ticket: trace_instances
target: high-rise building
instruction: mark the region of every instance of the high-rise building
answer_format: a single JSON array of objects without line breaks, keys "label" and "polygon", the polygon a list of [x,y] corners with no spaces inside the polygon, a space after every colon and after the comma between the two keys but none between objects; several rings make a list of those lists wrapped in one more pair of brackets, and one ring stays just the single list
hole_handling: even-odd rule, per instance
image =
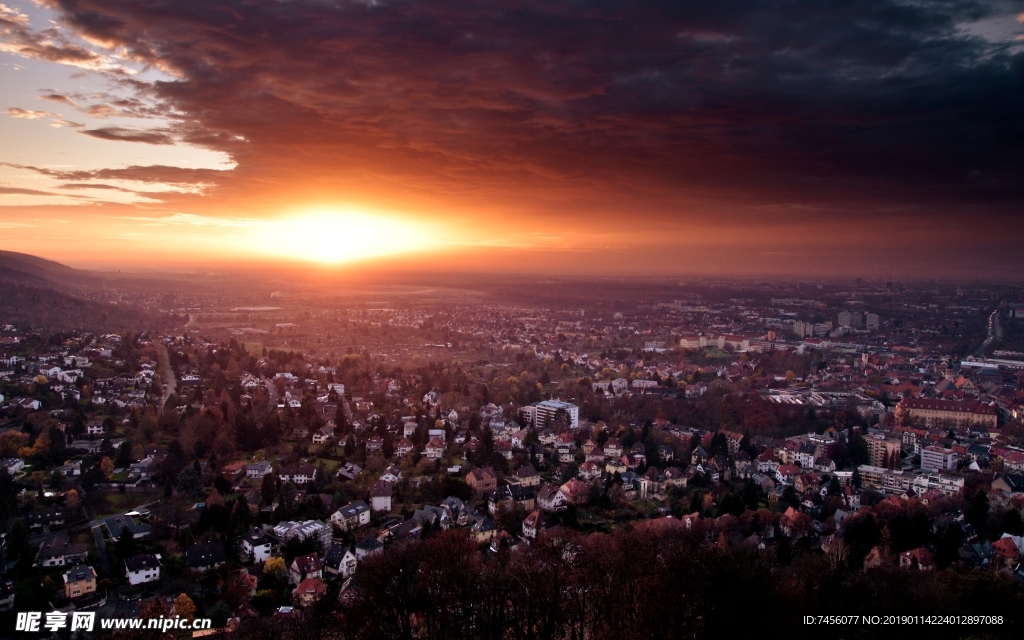
[{"label": "high-rise building", "polygon": [[838,315],[838,326],[842,327],[858,329],[863,328],[864,324],[864,313],[857,311],[841,311]]},{"label": "high-rise building", "polygon": [[869,460],[869,464],[876,467],[889,468],[894,468],[899,466],[899,457],[901,449],[901,440],[893,438],[888,438],[880,436],[870,436],[864,439],[868,447]]},{"label": "high-rise building", "polygon": [[938,446],[933,445],[924,448],[921,453],[921,471],[939,471],[956,469],[958,458],[956,451]]},{"label": "high-rise building", "polygon": [[879,329],[880,325],[880,319],[878,315],[874,313],[867,313],[865,321],[865,328],[870,331],[875,331]]},{"label": "high-rise building", "polygon": [[576,429],[579,425],[579,410],[577,405],[557,400],[546,400],[533,405],[528,413],[532,413],[532,426],[537,429],[543,429],[551,425],[560,411],[564,411],[569,429]]}]

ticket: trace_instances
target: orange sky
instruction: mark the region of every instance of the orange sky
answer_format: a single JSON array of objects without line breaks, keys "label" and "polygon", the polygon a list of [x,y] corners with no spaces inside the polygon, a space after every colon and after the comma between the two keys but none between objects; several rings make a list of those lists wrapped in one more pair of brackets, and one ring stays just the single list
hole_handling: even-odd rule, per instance
[{"label": "orange sky", "polygon": [[768,3],[750,2],[726,8],[674,3],[609,4],[584,10],[572,4],[470,6],[405,2],[330,6],[315,2],[182,4],[119,0],[43,0],[0,5],[0,140],[0,246],[87,267],[185,268],[289,259],[361,268],[367,259],[384,265],[443,270],[622,274],[835,275],[1017,278],[1020,268],[1024,91],[1013,65],[1023,65],[1021,20],[995,1],[959,15],[955,7],[924,9],[882,2],[870,10],[807,3],[795,23]]}]

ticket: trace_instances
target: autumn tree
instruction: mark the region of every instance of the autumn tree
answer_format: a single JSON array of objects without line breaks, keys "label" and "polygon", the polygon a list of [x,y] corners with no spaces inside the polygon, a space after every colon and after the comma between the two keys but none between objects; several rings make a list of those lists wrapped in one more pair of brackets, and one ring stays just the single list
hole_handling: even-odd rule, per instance
[{"label": "autumn tree", "polygon": [[194,619],[196,613],[196,609],[195,605],[190,597],[184,593],[182,593],[173,601],[173,611],[176,616],[190,620]]},{"label": "autumn tree", "polygon": [[112,478],[115,466],[113,462],[110,457],[102,457],[100,464],[100,468],[105,478],[109,480]]}]

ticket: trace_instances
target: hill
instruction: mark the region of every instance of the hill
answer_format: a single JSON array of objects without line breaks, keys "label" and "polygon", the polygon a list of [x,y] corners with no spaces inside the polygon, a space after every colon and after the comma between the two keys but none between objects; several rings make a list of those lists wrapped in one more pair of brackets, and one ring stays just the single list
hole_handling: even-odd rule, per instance
[{"label": "hill", "polygon": [[102,286],[108,281],[102,276],[31,255],[0,250],[0,324],[29,325],[34,328],[57,330],[77,329],[101,331],[119,331],[124,329],[160,328],[175,324],[174,318],[135,307],[115,305],[87,300],[77,295],[89,289]]},{"label": "hill", "polygon": [[0,251],[0,280],[37,286],[48,286],[54,289],[66,291],[76,286],[85,287],[98,286],[102,284],[103,278],[90,272],[76,269],[57,262],[26,254],[8,251]]}]

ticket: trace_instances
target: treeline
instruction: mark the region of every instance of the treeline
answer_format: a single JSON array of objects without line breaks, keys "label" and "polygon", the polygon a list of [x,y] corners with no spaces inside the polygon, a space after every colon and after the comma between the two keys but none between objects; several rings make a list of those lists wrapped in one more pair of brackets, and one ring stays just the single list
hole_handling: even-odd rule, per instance
[{"label": "treeline", "polygon": [[[449,531],[425,540],[396,545],[362,563],[354,579],[339,594],[333,590],[315,608],[286,624],[285,636],[355,640],[398,639],[564,639],[784,637],[800,626],[807,615],[1002,615],[1002,625],[927,626],[930,638],[1007,638],[1024,618],[1024,597],[1016,580],[993,573],[930,573],[892,568],[863,571],[818,553],[806,553],[783,567],[772,554],[749,547],[707,543],[701,531],[663,530],[648,523],[607,535],[595,534],[586,537],[560,527],[547,531],[533,547],[483,554],[463,532]],[[859,624],[827,629],[828,637],[873,638],[901,635],[925,625],[888,627]],[[239,630],[248,638],[281,637],[282,627],[252,624]]]}]

